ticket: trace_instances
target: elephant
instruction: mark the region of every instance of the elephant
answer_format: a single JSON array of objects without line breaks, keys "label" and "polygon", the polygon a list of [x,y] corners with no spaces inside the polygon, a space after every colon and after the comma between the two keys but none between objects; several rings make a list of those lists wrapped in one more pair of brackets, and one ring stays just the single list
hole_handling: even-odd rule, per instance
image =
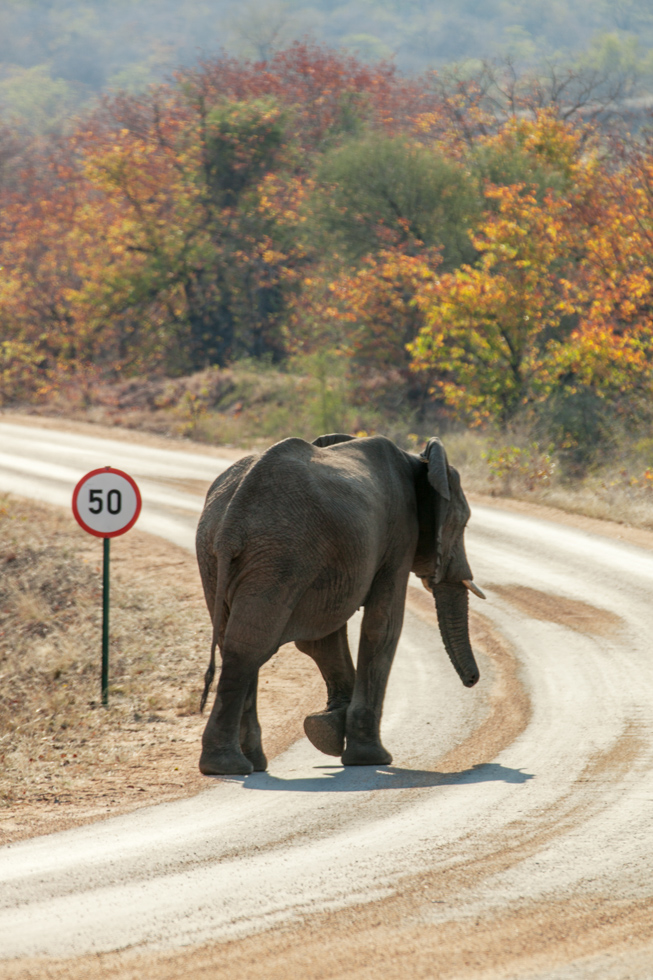
[{"label": "elephant", "polygon": [[[464,529],[471,514],[456,469],[449,465],[442,441],[432,437],[421,456],[404,451],[384,436],[355,437],[337,433],[318,437],[313,443],[292,437],[277,443],[261,454],[245,456],[222,473],[210,487],[197,530],[196,544],[200,574],[213,628],[210,660],[200,707],[203,711],[214,677],[216,646],[223,658],[215,700],[203,734],[199,769],[205,775],[246,774],[267,769],[256,705],[259,669],[289,640],[315,661],[327,686],[327,708],[305,718],[306,737],[322,752],[341,757],[343,765],[385,765],[393,759],[380,740],[380,723],[387,681],[401,631],[409,573],[413,571],[433,595],[444,646],[465,687],[474,686],[480,678],[468,633],[468,589],[484,597],[473,582],[464,546]],[[356,670],[347,643],[347,621],[360,607],[364,607]]]}]

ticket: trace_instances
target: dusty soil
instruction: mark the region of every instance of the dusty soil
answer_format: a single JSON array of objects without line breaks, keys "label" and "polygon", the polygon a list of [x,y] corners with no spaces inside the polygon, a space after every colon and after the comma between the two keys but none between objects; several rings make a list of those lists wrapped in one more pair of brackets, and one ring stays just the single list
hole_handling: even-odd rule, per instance
[{"label": "dusty soil", "polygon": [[[352,976],[372,977],[373,963],[380,967],[377,928],[382,922],[400,933],[407,928],[406,915],[412,918],[437,889],[438,902],[442,893],[442,881],[435,885],[427,875],[407,880],[400,898],[383,901],[329,915],[314,916],[304,923],[237,942],[176,952],[139,954],[123,953],[60,961],[37,960],[0,964],[0,978],[70,980],[89,977],[185,977],[192,974],[229,978],[318,977],[340,978],[351,974],[345,965],[355,946],[352,940],[343,942],[343,935],[352,931],[365,933],[369,923],[373,923],[370,941],[363,934],[363,945],[350,962],[349,967],[367,964],[364,972],[351,972]],[[435,763],[444,783],[449,775],[482,764],[499,752],[524,730],[530,715],[530,701],[519,677],[518,666],[510,648],[484,617],[472,611],[470,625],[473,642],[491,662],[493,678],[489,712],[482,724],[462,743]],[[408,606],[414,613],[437,628],[437,620],[431,597],[420,589],[409,587]],[[455,889],[460,883],[453,879],[449,885]]]},{"label": "dusty soil", "polygon": [[[210,625],[194,557],[184,550],[136,530],[112,542],[112,577],[110,707],[100,705],[101,542],[82,532],[65,512],[43,505],[4,497],[0,499],[0,808],[0,843],[6,843],[199,792],[207,783],[197,770],[200,740],[205,718],[197,713],[210,646]],[[289,644],[261,671],[260,710],[267,753],[272,757],[303,734],[302,721],[305,713],[323,707],[323,681],[311,661]]]}]

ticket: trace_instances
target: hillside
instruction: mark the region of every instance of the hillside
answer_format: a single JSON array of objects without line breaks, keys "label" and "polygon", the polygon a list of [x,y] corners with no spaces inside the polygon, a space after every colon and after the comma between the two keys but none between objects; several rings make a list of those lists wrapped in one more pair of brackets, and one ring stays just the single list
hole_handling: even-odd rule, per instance
[{"label": "hillside", "polygon": [[67,0],[9,0],[0,12],[0,105],[9,116],[19,115],[29,127],[42,131],[59,127],[75,112],[104,93],[124,89],[137,92],[168,77],[175,68],[193,66],[199,57],[211,59],[221,52],[264,60],[293,41],[304,37],[354,53],[369,62],[392,58],[402,72],[412,74],[460,61],[512,57],[524,66],[555,59],[633,76],[649,88],[652,70],[653,18],[647,0],[621,0],[617,3],[571,0],[567,4],[520,0],[506,5],[495,0],[469,0],[453,5],[442,0],[312,0],[251,0],[245,3],[215,0],[200,4],[157,0],[134,0],[130,4]]}]

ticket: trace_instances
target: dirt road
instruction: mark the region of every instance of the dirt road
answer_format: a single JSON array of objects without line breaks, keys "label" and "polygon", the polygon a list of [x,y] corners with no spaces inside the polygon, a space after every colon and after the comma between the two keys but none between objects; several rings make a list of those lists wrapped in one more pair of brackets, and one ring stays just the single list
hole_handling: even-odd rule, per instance
[{"label": "dirt road", "polygon": [[[472,691],[462,688],[442,649],[428,595],[413,587],[384,712],[383,738],[395,757],[393,766],[346,771],[302,740],[273,761],[267,774],[210,780],[201,795],[0,850],[0,976],[138,976],[246,977],[427,977],[652,978],[653,974],[653,659],[651,655],[653,554],[628,544],[496,508],[475,507],[467,538],[472,569],[490,601],[477,607],[474,628],[483,679]],[[201,500],[199,493],[229,460],[0,423],[0,488],[68,506],[72,487],[83,471],[108,463],[133,473],[144,491],[143,528],[190,547]]]}]

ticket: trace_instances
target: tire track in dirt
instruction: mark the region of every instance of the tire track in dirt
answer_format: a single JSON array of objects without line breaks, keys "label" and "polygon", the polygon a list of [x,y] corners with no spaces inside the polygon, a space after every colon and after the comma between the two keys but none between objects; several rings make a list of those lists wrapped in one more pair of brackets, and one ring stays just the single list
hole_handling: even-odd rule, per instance
[{"label": "tire track in dirt", "polygon": [[599,608],[586,602],[548,593],[522,585],[487,584],[486,588],[501,596],[522,613],[533,619],[557,623],[575,631],[597,636],[613,636],[624,624],[620,617],[611,611]]}]

